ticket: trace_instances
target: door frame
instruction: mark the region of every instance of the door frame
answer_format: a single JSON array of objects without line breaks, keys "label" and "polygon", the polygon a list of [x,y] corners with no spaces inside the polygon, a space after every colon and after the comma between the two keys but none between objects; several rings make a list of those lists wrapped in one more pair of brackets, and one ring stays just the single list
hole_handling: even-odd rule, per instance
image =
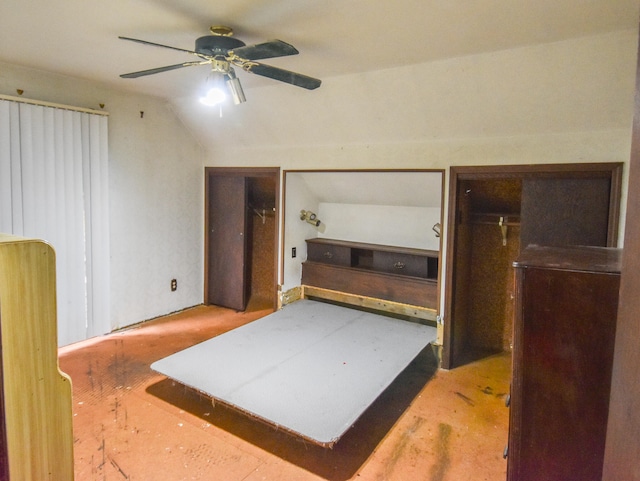
[{"label": "door frame", "polygon": [[277,310],[278,302],[278,279],[279,271],[278,260],[279,247],[280,198],[280,183],[281,171],[279,167],[205,167],[204,183],[205,181],[204,215],[204,303],[209,305],[209,235],[210,231],[209,220],[209,199],[210,195],[209,191],[210,179],[213,176],[235,176],[244,177],[245,179],[259,177],[269,177],[274,180],[275,188],[275,213],[273,275],[273,308]]},{"label": "door frame", "polygon": [[513,178],[532,178],[557,177],[575,178],[582,175],[591,177],[599,173],[611,179],[610,208],[607,241],[607,245],[611,247],[617,246],[619,226],[623,163],[613,163],[538,164],[474,166],[450,167],[447,223],[446,234],[446,266],[444,280],[444,312],[443,349],[441,367],[445,369],[452,369],[462,354],[454,353],[455,295],[457,268],[455,260],[459,246],[457,240],[457,226],[461,220],[458,203],[460,181],[473,180],[495,180]]}]

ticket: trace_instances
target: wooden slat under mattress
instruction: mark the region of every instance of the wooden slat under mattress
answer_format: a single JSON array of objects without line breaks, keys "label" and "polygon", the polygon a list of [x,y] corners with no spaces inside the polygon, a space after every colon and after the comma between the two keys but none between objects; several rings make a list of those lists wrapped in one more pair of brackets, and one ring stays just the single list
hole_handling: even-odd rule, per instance
[{"label": "wooden slat under mattress", "polygon": [[299,300],[270,315],[162,359],[152,364],[152,369],[248,414],[320,445],[329,447],[336,443],[360,416],[426,346],[436,340],[436,328],[358,310],[310,300]]}]

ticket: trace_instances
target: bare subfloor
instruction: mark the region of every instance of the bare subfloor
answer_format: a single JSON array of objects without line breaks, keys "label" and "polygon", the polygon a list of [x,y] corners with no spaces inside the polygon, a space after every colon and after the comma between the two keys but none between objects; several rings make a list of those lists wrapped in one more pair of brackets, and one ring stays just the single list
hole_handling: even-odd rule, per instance
[{"label": "bare subfloor", "polygon": [[242,313],[216,307],[202,306],[145,323],[137,327],[64,348],[60,351],[60,368],[71,376],[73,384],[74,444],[76,481],[143,481],[214,480],[226,481],[289,480],[329,480],[458,481],[505,480],[506,466],[502,453],[507,440],[508,413],[503,401],[509,388],[510,362],[508,354],[496,355],[450,371],[437,370],[433,354],[427,347],[377,400],[331,450],[312,445],[220,405],[213,406],[211,400],[150,370],[149,365],[156,360],[270,313],[270,309],[252,310]]}]

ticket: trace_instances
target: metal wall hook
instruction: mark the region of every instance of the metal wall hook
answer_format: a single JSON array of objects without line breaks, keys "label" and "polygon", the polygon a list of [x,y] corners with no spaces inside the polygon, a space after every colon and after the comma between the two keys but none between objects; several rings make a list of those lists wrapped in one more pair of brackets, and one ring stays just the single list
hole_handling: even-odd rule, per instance
[{"label": "metal wall hook", "polygon": [[502,215],[499,219],[499,225],[501,230],[502,238],[502,245],[505,246],[507,245],[507,239],[508,227],[506,223],[507,221],[507,217],[503,216]]}]

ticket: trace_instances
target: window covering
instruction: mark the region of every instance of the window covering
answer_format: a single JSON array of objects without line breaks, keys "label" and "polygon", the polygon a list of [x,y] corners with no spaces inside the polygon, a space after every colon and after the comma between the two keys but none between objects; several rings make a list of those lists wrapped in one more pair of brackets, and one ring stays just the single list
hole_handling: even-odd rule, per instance
[{"label": "window covering", "polygon": [[58,345],[65,345],[105,333],[110,330],[109,311],[109,243],[108,180],[108,116],[85,112],[0,99],[0,231],[20,236],[40,238],[50,243],[56,251],[58,330]]}]

